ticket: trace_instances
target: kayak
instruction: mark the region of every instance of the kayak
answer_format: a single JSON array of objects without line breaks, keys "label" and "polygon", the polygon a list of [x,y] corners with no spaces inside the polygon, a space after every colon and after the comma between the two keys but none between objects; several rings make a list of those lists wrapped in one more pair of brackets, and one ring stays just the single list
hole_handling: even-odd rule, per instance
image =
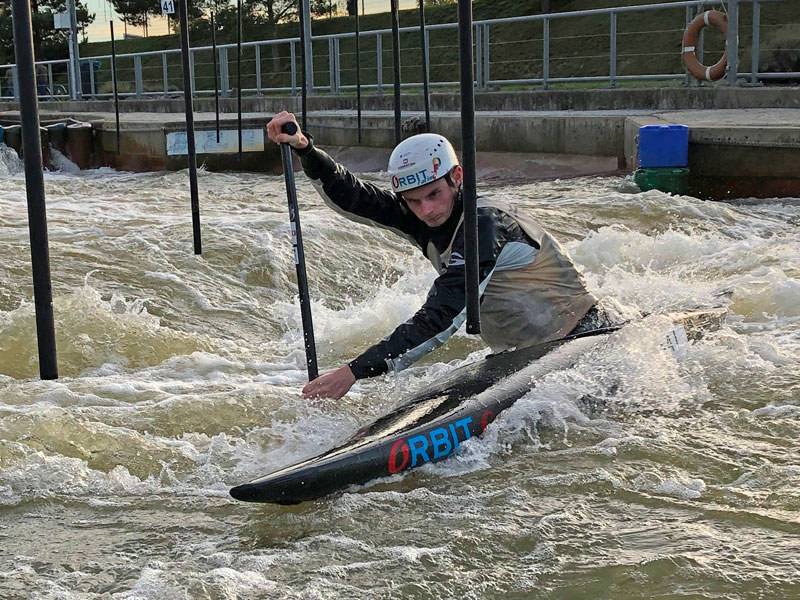
[{"label": "kayak", "polygon": [[[497,416],[534,387],[536,380],[550,372],[571,367],[584,354],[623,326],[600,329],[521,349],[500,353],[455,369],[444,378],[420,390],[389,413],[359,430],[341,445],[315,456],[230,489],[231,496],[240,501],[285,504],[294,504],[315,499],[380,478],[399,474],[427,463],[441,461],[453,455],[466,440],[480,435]],[[674,324],[667,337],[667,342],[674,351],[700,337],[704,331],[717,329],[724,319],[726,308],[668,314]]]}]

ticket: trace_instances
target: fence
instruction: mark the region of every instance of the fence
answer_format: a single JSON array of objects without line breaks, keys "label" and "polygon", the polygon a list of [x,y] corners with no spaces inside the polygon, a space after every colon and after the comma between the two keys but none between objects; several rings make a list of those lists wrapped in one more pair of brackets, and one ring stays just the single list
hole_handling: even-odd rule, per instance
[{"label": "fence", "polygon": [[[687,23],[707,6],[726,6],[718,0],[690,0],[652,4],[474,21],[475,80],[478,91],[514,86],[597,85],[615,87],[626,81],[677,82],[689,85],[693,82],[680,61],[681,39]],[[800,51],[800,14],[797,23],[788,22],[778,0],[727,0],[728,8],[738,8],[731,16],[728,41],[717,35],[702,36],[697,49],[700,61],[715,62],[727,47],[736,50],[729,53],[729,69],[736,68],[736,77],[729,73],[728,83],[751,86],[775,79],[800,80],[800,71],[764,72],[759,61],[779,48],[762,45],[764,29],[771,34],[781,28],[796,26],[796,36],[785,51]],[[242,43],[242,93],[248,94],[300,93],[300,38]],[[169,96],[182,94],[183,79],[179,49],[117,55],[118,90],[121,96]],[[314,93],[342,94],[355,89],[355,33],[312,36],[313,73],[310,77]],[[458,86],[458,24],[432,24],[425,27],[426,65],[432,87]],[[391,29],[360,32],[362,89],[380,92],[393,85]],[[80,95],[85,98],[107,98],[111,96],[111,56],[107,55],[81,59]],[[401,79],[405,88],[421,87],[423,65],[419,27],[401,28]],[[67,60],[37,62],[41,72],[39,89],[43,99],[69,98],[73,84]],[[192,93],[196,96],[214,94],[214,58],[211,46],[190,49]],[[236,77],[236,44],[218,46],[219,86],[223,98],[232,94]],[[14,65],[0,65],[8,71],[0,83],[0,97],[13,98],[16,90]],[[642,27],[642,14],[646,14],[648,27]],[[750,70],[743,72],[736,67],[749,64]]]}]

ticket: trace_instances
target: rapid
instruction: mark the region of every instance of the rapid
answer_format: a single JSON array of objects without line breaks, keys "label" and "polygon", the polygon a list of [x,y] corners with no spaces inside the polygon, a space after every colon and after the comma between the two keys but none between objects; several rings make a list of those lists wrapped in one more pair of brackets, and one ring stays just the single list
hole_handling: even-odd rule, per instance
[{"label": "rapid", "polygon": [[[485,598],[800,598],[800,199],[713,203],[655,192],[638,193],[625,178],[609,177],[517,183],[478,188],[522,205],[567,246],[595,293],[652,315],[621,330],[566,369],[548,373],[479,437],[463,444],[453,459],[322,500],[289,507],[237,503],[227,495],[230,487],[325,450],[399,403],[407,393],[488,352],[481,342],[462,333],[406,372],[361,382],[341,401],[305,402],[300,391],[307,377],[283,177],[199,171],[203,255],[193,255],[188,172],[137,174],[108,170],[77,171],[66,159],[45,177],[60,379],[39,381],[24,178],[20,159],[0,145],[0,596],[57,600]],[[424,300],[435,273],[419,252],[387,231],[346,221],[327,208],[300,173],[298,190],[321,371],[340,366],[409,318]],[[725,326],[674,356],[663,344],[666,322],[657,312],[729,304]],[[382,185],[385,175],[363,175]]]}]

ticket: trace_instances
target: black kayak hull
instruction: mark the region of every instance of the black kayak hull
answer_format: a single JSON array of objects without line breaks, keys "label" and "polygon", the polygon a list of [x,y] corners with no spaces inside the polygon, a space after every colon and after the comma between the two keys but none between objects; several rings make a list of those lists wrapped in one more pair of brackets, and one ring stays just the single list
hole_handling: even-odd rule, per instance
[{"label": "black kayak hull", "polygon": [[[236,500],[282,504],[294,504],[319,498],[350,486],[364,484],[374,479],[391,476],[427,463],[440,461],[452,455],[464,441],[480,435],[495,417],[531,389],[533,376],[526,376],[523,369],[569,342],[583,339],[582,347],[558,359],[558,365],[548,365],[551,369],[568,367],[590,344],[594,345],[614,329],[610,328],[496,355],[454,370],[442,380],[423,389],[388,415],[361,429],[343,444],[322,454],[231,489],[230,493]],[[505,378],[515,379],[494,393],[483,393]]]},{"label": "black kayak hull", "polygon": [[[358,431],[340,446],[313,457],[231,489],[229,494],[241,501],[283,504],[294,504],[319,498],[340,490],[404,472],[422,465],[447,459],[467,440],[480,435],[496,416],[532,389],[538,379],[549,372],[571,367],[589,348],[600,343],[619,326],[589,332],[514,351],[497,354],[456,369],[443,378],[418,392],[387,415]],[[675,351],[682,343],[697,339],[706,331],[717,329],[724,320],[727,309],[717,308],[664,315],[676,324],[667,337],[667,342]]]}]

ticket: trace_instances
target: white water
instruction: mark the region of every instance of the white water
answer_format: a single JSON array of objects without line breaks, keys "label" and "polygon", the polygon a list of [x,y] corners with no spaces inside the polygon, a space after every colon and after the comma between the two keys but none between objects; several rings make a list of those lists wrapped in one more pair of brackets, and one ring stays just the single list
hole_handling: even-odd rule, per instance
[{"label": "white water", "polygon": [[[570,368],[555,370],[453,459],[363,489],[295,507],[245,505],[228,498],[228,487],[330,447],[396,403],[405,393],[486,352],[480,343],[463,334],[399,377],[360,382],[343,401],[312,404],[301,400],[304,363],[282,178],[200,172],[203,256],[193,256],[187,173],[132,174],[109,171],[47,173],[46,185],[60,380],[38,381],[24,183],[18,159],[2,154],[0,170],[0,597],[61,599],[286,598],[575,598],[630,597],[786,598],[798,595],[800,380],[800,205],[797,200],[722,205],[653,192],[634,194],[624,180],[612,178],[543,182],[491,190],[523,205],[566,243],[594,290],[638,310],[652,312],[715,304],[715,293],[733,289],[728,324],[675,358],[661,346],[664,319],[653,317],[613,335]],[[331,213],[301,179],[299,189],[317,338],[323,369],[340,365],[410,316],[423,300],[434,273],[417,252],[388,233],[351,224]]]}]

